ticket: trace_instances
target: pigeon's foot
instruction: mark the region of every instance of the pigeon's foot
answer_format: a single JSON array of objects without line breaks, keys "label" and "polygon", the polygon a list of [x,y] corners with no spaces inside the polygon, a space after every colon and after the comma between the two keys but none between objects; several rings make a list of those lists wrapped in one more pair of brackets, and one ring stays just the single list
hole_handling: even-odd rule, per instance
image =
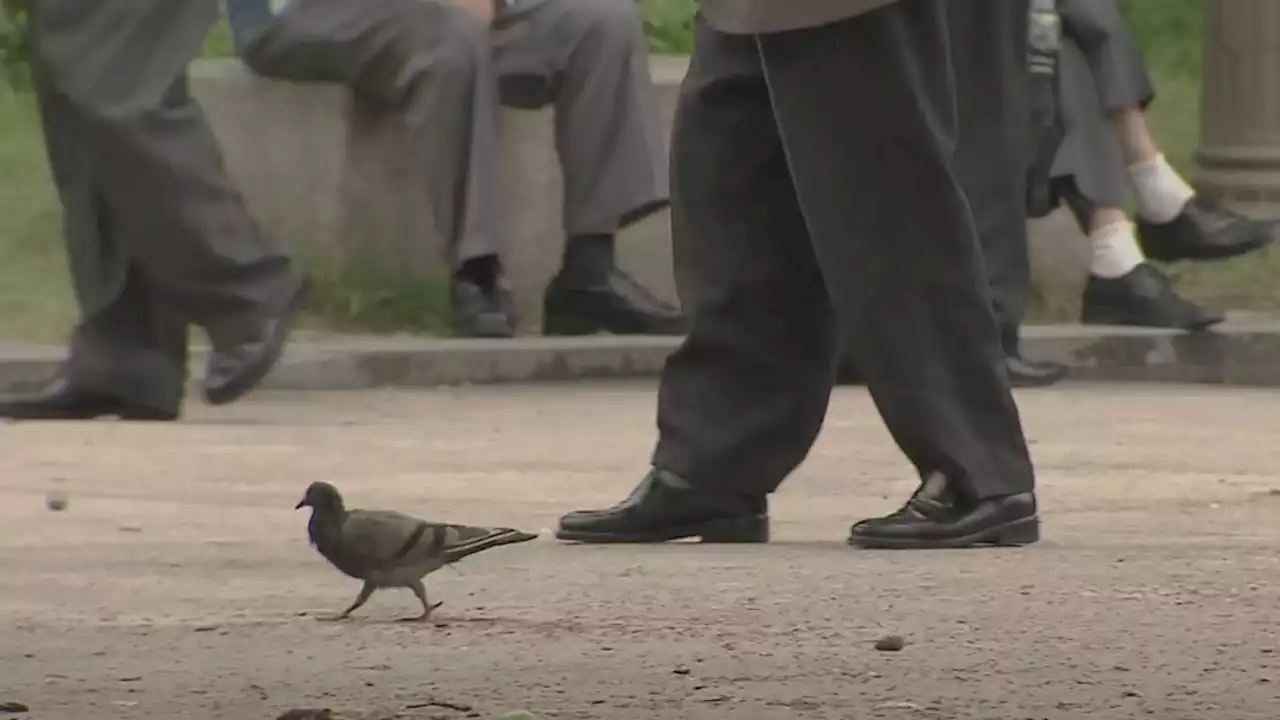
[{"label": "pigeon's foot", "polygon": [[398,622],[413,623],[428,622],[433,612],[443,604],[443,602],[437,602],[425,608],[423,613],[417,616],[399,619]]},{"label": "pigeon's foot", "polygon": [[349,614],[340,614],[338,615],[331,615],[317,616],[317,621],[324,622],[339,622],[349,620]]}]

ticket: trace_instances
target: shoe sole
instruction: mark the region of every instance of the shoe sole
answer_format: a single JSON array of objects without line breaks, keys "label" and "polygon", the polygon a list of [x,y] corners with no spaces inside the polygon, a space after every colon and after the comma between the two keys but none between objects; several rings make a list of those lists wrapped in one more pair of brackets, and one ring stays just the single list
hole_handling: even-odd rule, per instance
[{"label": "shoe sole", "polygon": [[542,335],[550,337],[573,337],[600,334],[608,332],[601,324],[577,318],[569,319],[563,318],[545,319],[542,330]]},{"label": "shoe sole", "polygon": [[864,549],[883,549],[887,550],[908,549],[963,549],[983,546],[1006,547],[1020,547],[1036,543],[1040,538],[1038,515],[1014,521],[965,536],[950,538],[929,539],[889,538],[874,536],[850,535],[846,544]]},{"label": "shoe sole", "polygon": [[1011,387],[1016,389],[1043,388],[1052,386],[1066,379],[1069,374],[1065,372],[1061,372],[1033,380],[1023,379],[1010,379]]},{"label": "shoe sole", "polygon": [[670,528],[648,533],[624,534],[578,532],[558,530],[554,536],[559,540],[589,544],[655,544],[698,537],[703,543],[726,544],[768,543],[770,538],[769,517],[761,515]]},{"label": "shoe sole", "polygon": [[1154,245],[1152,247],[1142,246],[1143,252],[1148,258],[1162,262],[1177,262],[1181,261],[1198,262],[1210,262],[1231,259],[1259,251],[1273,243],[1276,238],[1274,229],[1258,229],[1251,240],[1232,246],[1214,249],[1198,248],[1188,249],[1185,253]]},{"label": "shoe sole", "polygon": [[298,288],[286,306],[282,309],[276,333],[270,338],[261,357],[240,376],[226,385],[216,389],[204,387],[204,399],[211,405],[226,405],[240,399],[259,385],[271,371],[281,358],[297,317],[305,306],[310,296],[310,279],[304,275]]},{"label": "shoe sole", "polygon": [[1190,332],[1202,331],[1225,321],[1225,316],[1208,317],[1199,322],[1183,325],[1154,325],[1147,323],[1134,321],[1132,318],[1118,315],[1100,314],[1091,314],[1081,316],[1081,324],[1088,325],[1123,327],[1134,327],[1179,330]]},{"label": "shoe sole", "polygon": [[515,323],[512,317],[493,313],[487,313],[479,316],[472,322],[455,322],[454,336],[461,338],[486,339],[508,339],[515,336]]},{"label": "shoe sole", "polygon": [[572,337],[605,334],[624,336],[677,337],[687,335],[687,327],[673,325],[666,327],[645,325],[641,323],[619,323],[611,324],[603,319],[565,313],[558,313],[544,309],[543,335],[549,337]]},{"label": "shoe sole", "polygon": [[176,421],[180,415],[174,413],[137,409],[124,411],[114,410],[78,416],[70,416],[64,413],[49,411],[14,412],[10,413],[0,412],[0,420],[15,422],[76,422],[83,421],[90,422],[105,418],[115,418],[120,421],[131,422],[169,422]]}]

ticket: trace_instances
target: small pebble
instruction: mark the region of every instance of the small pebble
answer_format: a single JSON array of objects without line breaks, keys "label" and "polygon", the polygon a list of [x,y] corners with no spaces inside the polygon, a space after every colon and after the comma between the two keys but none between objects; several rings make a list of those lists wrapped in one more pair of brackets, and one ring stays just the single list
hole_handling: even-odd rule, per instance
[{"label": "small pebble", "polygon": [[888,652],[893,652],[902,650],[905,646],[905,641],[903,637],[898,635],[887,635],[877,640],[874,646],[876,650]]},{"label": "small pebble", "polygon": [[65,493],[57,490],[48,492],[46,499],[46,507],[52,511],[61,511],[67,508],[68,499]]},{"label": "small pebble", "polygon": [[291,709],[278,716],[277,720],[333,720],[333,715],[330,709],[325,708],[323,709]]},{"label": "small pebble", "polygon": [[30,708],[26,705],[18,702],[11,701],[9,702],[0,702],[0,713],[9,714],[20,714],[29,712]]}]

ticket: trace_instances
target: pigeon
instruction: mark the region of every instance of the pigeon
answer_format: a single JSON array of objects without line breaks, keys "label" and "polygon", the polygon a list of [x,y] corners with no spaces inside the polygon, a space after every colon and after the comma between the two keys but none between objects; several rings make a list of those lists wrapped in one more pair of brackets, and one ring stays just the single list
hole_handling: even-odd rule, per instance
[{"label": "pigeon", "polygon": [[495,547],[534,540],[538,535],[509,528],[476,527],[430,522],[394,511],[347,509],[338,488],[326,482],[315,482],[310,485],[295,510],[310,506],[312,513],[308,525],[309,540],[320,554],[342,573],[363,581],[363,586],[354,602],[341,614],[325,620],[342,620],[366,603],[377,588],[402,587],[411,589],[422,604],[422,614],[403,621],[426,621],[441,603],[430,604],[422,580],[424,576],[473,554]]}]

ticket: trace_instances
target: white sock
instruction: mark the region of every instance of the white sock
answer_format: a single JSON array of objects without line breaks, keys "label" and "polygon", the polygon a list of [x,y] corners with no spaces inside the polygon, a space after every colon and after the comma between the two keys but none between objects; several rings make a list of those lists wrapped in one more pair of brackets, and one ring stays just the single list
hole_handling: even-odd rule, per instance
[{"label": "white sock", "polygon": [[1118,278],[1128,274],[1144,261],[1144,256],[1137,242],[1133,224],[1128,222],[1118,222],[1098,228],[1089,235],[1092,251],[1089,269],[1091,275],[1106,279]]},{"label": "white sock", "polygon": [[1156,223],[1165,223],[1173,220],[1194,196],[1195,192],[1166,160],[1162,153],[1151,160],[1133,164],[1127,169],[1136,195],[1138,215],[1144,219]]}]

